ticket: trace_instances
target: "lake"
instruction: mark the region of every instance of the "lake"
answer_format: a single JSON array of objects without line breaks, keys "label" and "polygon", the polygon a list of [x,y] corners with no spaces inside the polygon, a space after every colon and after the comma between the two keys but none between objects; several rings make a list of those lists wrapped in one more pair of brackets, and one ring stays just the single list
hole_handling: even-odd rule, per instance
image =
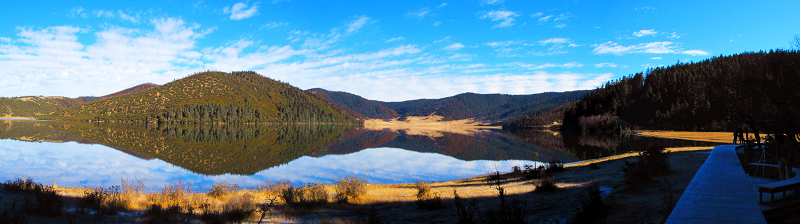
[{"label": "lake", "polygon": [[351,176],[362,178],[374,184],[411,183],[418,180],[429,182],[453,180],[481,175],[497,170],[508,173],[514,165],[547,163],[552,160],[560,160],[566,163],[612,155],[645,148],[654,145],[662,147],[716,145],[711,143],[638,137],[609,137],[566,135],[548,131],[526,130],[513,131],[489,130],[474,133],[430,132],[423,134],[417,132],[400,130],[370,130],[353,126],[331,125],[170,125],[8,120],[0,120],[0,182],[25,177],[46,185],[93,188],[120,185],[122,179],[142,179],[148,191],[158,191],[169,183],[179,180],[191,184],[193,191],[206,191],[219,182],[235,183],[242,187],[251,189],[266,183],[288,181],[294,185],[317,183],[332,183],[338,179]]}]

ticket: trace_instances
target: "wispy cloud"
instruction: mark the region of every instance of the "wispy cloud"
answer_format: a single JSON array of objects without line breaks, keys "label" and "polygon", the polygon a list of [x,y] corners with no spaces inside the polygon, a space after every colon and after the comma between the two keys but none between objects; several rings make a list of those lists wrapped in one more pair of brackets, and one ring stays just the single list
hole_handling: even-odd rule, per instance
[{"label": "wispy cloud", "polygon": [[256,15],[258,11],[258,7],[257,4],[253,4],[248,9],[248,7],[247,3],[242,2],[238,2],[240,3],[237,3],[231,7],[224,7],[222,11],[226,14],[230,14],[230,19],[235,20],[239,20],[249,18]]},{"label": "wispy cloud", "polygon": [[385,41],[388,43],[398,41],[405,40],[405,38],[401,36],[398,36],[398,37],[388,39],[388,40]]},{"label": "wispy cloud", "polygon": [[427,16],[431,15],[431,10],[427,7],[423,7],[425,8],[421,8],[414,10],[410,11],[405,15],[412,18],[421,19],[425,18]]},{"label": "wispy cloud", "polygon": [[346,25],[346,31],[348,34],[357,32],[360,29],[366,25],[375,21],[371,18],[367,16],[361,15],[363,16],[359,16],[355,19]]},{"label": "wispy cloud", "polygon": [[594,67],[600,68],[607,67],[614,68],[618,67],[618,65],[614,63],[598,63],[594,65],[596,66]]},{"label": "wispy cloud", "polygon": [[496,10],[494,11],[490,11],[482,14],[478,17],[481,19],[489,19],[495,22],[500,22],[492,27],[499,27],[503,28],[506,27],[510,27],[514,25],[515,19],[514,17],[520,16],[521,14],[512,11],[500,10]]},{"label": "wispy cloud", "polygon": [[687,51],[682,51],[681,53],[690,55],[694,56],[701,55],[706,56],[704,55],[709,55],[709,53],[705,51],[701,50],[685,50]]},{"label": "wispy cloud", "polygon": [[482,0],[482,4],[490,5],[494,5],[499,4],[504,2],[504,0]]},{"label": "wispy cloud", "polygon": [[661,60],[664,58],[660,57],[652,57],[649,59],[656,60]]},{"label": "wispy cloud", "polygon": [[632,53],[668,54],[687,54],[695,56],[696,55],[708,55],[707,52],[700,50],[682,50],[672,42],[666,41],[659,42],[641,43],[640,44],[624,46],[609,40],[608,42],[597,45],[593,51],[594,54],[611,54],[620,55]]},{"label": "wispy cloud", "polygon": [[642,30],[634,32],[633,35],[637,37],[649,36],[653,36],[657,34],[657,33],[654,29],[651,29],[647,30]]},{"label": "wispy cloud", "polygon": [[538,12],[531,15],[532,18],[538,18],[539,25],[540,24],[548,24],[553,28],[563,29],[563,28],[567,27],[566,21],[573,17],[571,12],[563,13],[561,13],[557,15],[545,15],[541,12]]},{"label": "wispy cloud", "polygon": [[[91,14],[96,17],[113,19],[117,18],[134,23],[137,23],[139,20],[137,15],[130,14],[126,13],[121,10],[116,11],[106,10],[94,10]],[[84,12],[81,17],[86,17],[86,15]],[[78,11],[82,11],[84,10],[80,7]],[[75,12],[78,13],[82,13],[82,12]]]},{"label": "wispy cloud", "polygon": [[287,22],[272,22],[262,25],[262,28],[271,29],[283,26],[286,26],[290,24]]},{"label": "wispy cloud", "polygon": [[543,45],[552,44],[564,44],[569,43],[569,39],[565,38],[549,38],[551,39],[541,40],[540,39],[539,44]]},{"label": "wispy cloud", "polygon": [[69,15],[75,17],[80,17],[87,18],[88,16],[88,15],[85,9],[81,7],[77,7],[70,10]]},{"label": "wispy cloud", "polygon": [[452,44],[447,46],[442,49],[450,51],[458,50],[465,47],[463,44],[459,43],[454,43]]}]

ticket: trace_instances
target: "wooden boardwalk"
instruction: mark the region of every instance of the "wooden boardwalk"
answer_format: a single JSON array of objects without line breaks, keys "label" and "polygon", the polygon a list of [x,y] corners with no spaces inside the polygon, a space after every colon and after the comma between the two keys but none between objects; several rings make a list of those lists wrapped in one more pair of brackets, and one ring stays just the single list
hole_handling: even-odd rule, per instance
[{"label": "wooden boardwalk", "polygon": [[760,223],[767,223],[758,203],[758,196],[753,193],[752,188],[737,156],[734,145],[720,145],[711,150],[711,154],[698,171],[682,195],[666,222],[667,223]]}]

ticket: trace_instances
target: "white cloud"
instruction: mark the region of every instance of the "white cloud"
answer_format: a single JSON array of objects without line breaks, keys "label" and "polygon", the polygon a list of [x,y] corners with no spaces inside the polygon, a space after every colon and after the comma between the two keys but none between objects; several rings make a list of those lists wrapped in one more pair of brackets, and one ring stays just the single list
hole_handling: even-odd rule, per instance
[{"label": "white cloud", "polygon": [[607,42],[602,44],[596,45],[593,51],[594,54],[611,54],[620,55],[632,53],[668,54],[687,54],[695,56],[696,55],[708,55],[707,52],[700,50],[687,50],[685,51],[681,49],[672,42],[665,41],[659,42],[642,43],[640,44],[625,46],[619,44],[612,41]]},{"label": "white cloud", "polygon": [[77,7],[70,10],[70,14],[69,15],[74,17],[75,16],[84,17],[82,18],[86,18],[88,17],[87,13],[84,8],[80,7]]},{"label": "white cloud", "polygon": [[410,11],[406,14],[406,16],[418,19],[422,19],[427,16],[431,15],[431,10],[427,7],[423,7],[425,8],[422,8]]},{"label": "white cloud", "polygon": [[667,38],[674,39],[680,38],[681,36],[676,34],[676,32],[672,32],[668,37],[667,35]]},{"label": "white cloud", "polygon": [[618,67],[618,65],[614,63],[597,63],[599,64],[595,64],[595,67],[599,68],[608,67],[614,68]]},{"label": "white cloud", "polygon": [[553,15],[546,15],[548,16],[544,16],[538,19],[541,22],[545,22],[551,20],[549,19],[553,17]]},{"label": "white cloud", "polygon": [[504,2],[504,0],[483,0],[482,3],[483,4],[492,5],[499,4]]},{"label": "white cloud", "polygon": [[519,44],[523,42],[521,41],[503,41],[501,42],[489,42],[484,44],[491,47],[502,47]]},{"label": "white cloud", "polygon": [[633,35],[637,37],[649,36],[653,36],[658,33],[652,29],[648,29],[650,30],[641,30],[633,33]]},{"label": "white cloud", "polygon": [[543,45],[552,44],[564,44],[569,43],[569,39],[565,38],[549,38],[551,39],[541,40],[540,39],[539,44]]},{"label": "white cloud", "polygon": [[358,17],[354,20],[347,24],[346,29],[346,30],[348,34],[356,32],[361,28],[366,25],[375,21],[371,18],[363,15]]},{"label": "white cloud", "polygon": [[463,44],[459,43],[455,43],[450,45],[449,45],[443,48],[445,50],[451,51],[458,50],[465,47]]},{"label": "white cloud", "polygon": [[448,5],[448,3],[444,2],[442,3],[436,7],[440,8],[443,7],[444,7]]},{"label": "white cloud", "polygon": [[649,59],[656,60],[661,60],[664,58],[660,57],[652,57]]},{"label": "white cloud", "polygon": [[[6,80],[0,83],[0,95],[58,95],[75,97],[83,95],[103,95],[146,82],[163,83],[201,69],[202,62],[199,52],[194,50],[196,40],[207,34],[197,25],[186,24],[183,20],[171,18],[150,20],[151,28],[135,29],[119,27],[112,27],[94,32],[96,42],[86,45],[78,41],[78,34],[91,31],[71,26],[54,26],[41,29],[19,28],[18,37],[15,41],[26,44],[7,48],[0,47],[0,67],[4,68],[0,73]],[[73,88],[79,85],[83,88]]]},{"label": "white cloud", "polygon": [[439,26],[443,23],[441,21],[437,21],[432,24],[434,26]]},{"label": "white cloud", "polygon": [[533,14],[530,16],[534,18],[543,16],[543,13],[542,12],[538,12]]},{"label": "white cloud", "polygon": [[242,2],[238,2],[240,3],[237,3],[231,7],[224,7],[222,11],[226,14],[231,14],[229,19],[235,20],[239,20],[249,18],[256,15],[258,11],[258,5],[254,4],[248,8],[248,7],[247,3]]},{"label": "white cloud", "polygon": [[385,41],[386,42],[388,43],[391,42],[405,40],[405,38],[401,36],[397,36],[399,37],[392,38]]},{"label": "white cloud", "polygon": [[691,56],[704,55],[709,55],[709,53],[705,51],[701,50],[687,50],[682,52],[684,54],[693,55]]},{"label": "white cloud", "polygon": [[497,22],[501,22],[493,26],[494,27],[501,27],[501,28],[514,26],[514,21],[515,21],[514,17],[517,17],[521,15],[512,11],[498,10],[494,10],[496,11],[490,11],[485,13],[478,17],[481,19],[489,19],[492,21]]},{"label": "white cloud", "polygon": [[262,25],[262,28],[271,29],[283,26],[286,26],[290,24],[287,22],[272,22]]},{"label": "white cloud", "polygon": [[633,10],[635,11],[652,11],[657,9],[657,8],[649,6],[646,6],[642,7],[638,7]]}]

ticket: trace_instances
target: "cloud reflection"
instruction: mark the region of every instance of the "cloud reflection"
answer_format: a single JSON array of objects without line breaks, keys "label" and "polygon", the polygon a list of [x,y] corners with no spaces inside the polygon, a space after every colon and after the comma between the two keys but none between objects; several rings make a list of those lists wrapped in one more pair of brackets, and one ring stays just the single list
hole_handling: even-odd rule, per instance
[{"label": "cloud reflection", "polygon": [[64,143],[42,143],[13,140],[0,140],[0,167],[5,167],[0,172],[0,181],[11,180],[25,176],[45,185],[55,183],[60,186],[88,187],[92,188],[119,185],[121,178],[132,178],[141,177],[145,183],[147,191],[159,191],[167,184],[178,179],[190,184],[193,191],[206,191],[215,183],[224,181],[238,184],[245,188],[254,188],[260,184],[288,180],[297,185],[308,183],[332,183],[337,179],[352,176],[366,178],[369,183],[381,184],[406,183],[422,180],[427,182],[460,179],[488,173],[496,168],[503,172],[509,172],[514,165],[531,164],[536,162],[520,160],[493,161],[485,160],[465,161],[441,154],[416,152],[397,148],[372,148],[345,155],[330,155],[319,157],[304,156],[288,163],[259,172],[253,175],[233,175],[229,174],[214,176],[198,174],[157,159],[144,160],[105,146],[97,144],[91,145],[72,142]]}]

